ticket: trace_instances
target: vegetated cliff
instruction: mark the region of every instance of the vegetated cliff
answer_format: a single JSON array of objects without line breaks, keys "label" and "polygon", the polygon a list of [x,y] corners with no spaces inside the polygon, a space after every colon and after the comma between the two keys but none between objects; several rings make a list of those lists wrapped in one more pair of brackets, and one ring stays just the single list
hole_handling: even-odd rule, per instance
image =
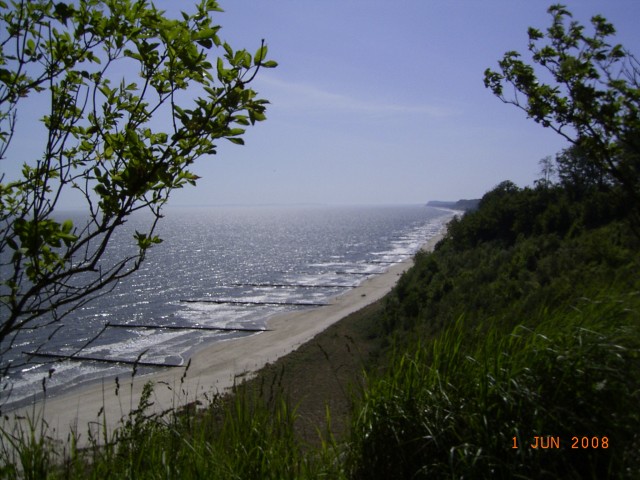
[{"label": "vegetated cliff", "polygon": [[[477,209],[451,221],[447,235],[432,254],[418,253],[414,267],[404,275],[388,298],[380,322],[381,334],[391,339],[396,351],[384,374],[370,379],[353,417],[352,466],[356,478],[452,478],[639,478],[640,413],[636,407],[640,399],[640,240],[634,228],[633,210],[614,187],[595,188],[578,196],[560,184],[521,189],[505,181],[481,198]],[[552,449],[533,448],[540,439]]]},{"label": "vegetated cliff", "polygon": [[440,208],[446,208],[456,210],[469,211],[477,209],[480,199],[463,199],[455,201],[441,201],[433,200],[428,202],[427,205],[428,206]]}]

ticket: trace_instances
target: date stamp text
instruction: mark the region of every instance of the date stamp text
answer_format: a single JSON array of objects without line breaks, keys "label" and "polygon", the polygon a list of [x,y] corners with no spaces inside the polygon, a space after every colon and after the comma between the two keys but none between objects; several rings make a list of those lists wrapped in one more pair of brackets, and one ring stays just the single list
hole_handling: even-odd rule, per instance
[{"label": "date stamp text", "polygon": [[606,436],[574,436],[564,439],[559,436],[554,436],[549,435],[545,436],[533,436],[531,440],[525,442],[521,445],[517,437],[512,437],[512,449],[526,448],[546,450],[547,449],[560,449],[568,446],[571,449],[607,449],[610,447],[609,438]]}]

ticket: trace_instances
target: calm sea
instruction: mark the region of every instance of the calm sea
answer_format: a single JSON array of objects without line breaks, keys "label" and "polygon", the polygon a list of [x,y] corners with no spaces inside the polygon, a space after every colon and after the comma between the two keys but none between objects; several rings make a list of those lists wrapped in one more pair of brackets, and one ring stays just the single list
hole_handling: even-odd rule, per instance
[{"label": "calm sea", "polygon": [[[344,207],[305,206],[301,207],[209,207],[167,210],[158,231],[164,242],[152,249],[140,269],[113,290],[65,318],[62,327],[48,340],[49,333],[35,332],[16,341],[11,353],[16,359],[40,345],[43,353],[71,354],[104,329],[103,333],[81,352],[83,356],[115,360],[135,360],[163,364],[186,364],[190,352],[206,343],[252,334],[236,331],[146,329],[139,326],[207,327],[255,329],[264,327],[269,316],[293,309],[314,307],[290,304],[320,304],[415,253],[422,244],[440,230],[455,212],[422,206]],[[49,393],[107,376],[128,374],[132,367],[95,361],[66,361],[39,363],[44,358],[35,358],[10,379],[12,389],[0,393],[0,406],[2,410],[27,403],[42,392],[43,378]],[[131,328],[103,327],[107,324],[131,325]],[[113,244],[116,252],[123,237],[116,237]],[[126,225],[130,232],[135,231],[135,220]]]}]

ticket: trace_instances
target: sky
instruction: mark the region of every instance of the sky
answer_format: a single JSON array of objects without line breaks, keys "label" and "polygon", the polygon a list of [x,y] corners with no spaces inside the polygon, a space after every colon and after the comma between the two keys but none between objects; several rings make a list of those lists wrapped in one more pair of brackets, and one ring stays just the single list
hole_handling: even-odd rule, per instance
[{"label": "sky", "polygon": [[[224,11],[214,18],[223,27],[219,35],[236,49],[244,48],[254,53],[263,37],[269,49],[269,58],[279,62],[277,69],[261,71],[252,86],[262,98],[268,99],[267,120],[249,128],[244,137],[246,145],[240,146],[222,140],[216,156],[202,157],[192,170],[201,177],[197,185],[173,193],[171,205],[272,204],[420,204],[429,201],[479,197],[505,179],[522,186],[532,185],[540,173],[539,160],[568,146],[565,140],[527,118],[523,112],[498,100],[483,84],[485,68],[494,68],[507,50],[527,51],[527,27],[547,28],[552,20],[546,9],[555,2],[538,0],[401,0],[397,2],[373,0],[219,0]],[[588,24],[590,17],[599,13],[613,23],[618,32],[617,41],[640,55],[640,3],[636,0],[573,0],[564,2],[580,23]],[[191,11],[189,1],[157,0],[155,4],[172,16],[179,10]]]}]

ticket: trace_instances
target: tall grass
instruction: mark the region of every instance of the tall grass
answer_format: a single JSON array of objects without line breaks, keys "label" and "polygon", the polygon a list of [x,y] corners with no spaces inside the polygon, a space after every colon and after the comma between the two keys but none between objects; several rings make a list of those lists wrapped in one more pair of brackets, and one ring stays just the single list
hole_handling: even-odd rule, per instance
[{"label": "tall grass", "polygon": [[[533,478],[637,478],[640,473],[640,391],[640,293],[629,295],[615,294],[595,300],[584,300],[570,310],[542,311],[512,328],[517,319],[493,318],[474,328],[462,317],[432,341],[422,340],[410,350],[398,353],[384,375],[371,379],[354,409],[351,441],[344,445],[337,444],[328,432],[318,448],[302,445],[294,432],[296,409],[280,392],[277,382],[259,391],[237,387],[232,398],[214,397],[203,411],[188,408],[163,417],[151,413],[152,384],[146,386],[139,404],[109,436],[104,423],[87,447],[79,448],[72,433],[64,451],[48,436],[46,423],[35,417],[20,430],[0,432],[0,479],[105,479],[138,478],[189,479],[420,478],[520,479]],[[536,437],[559,439],[559,448],[532,449]],[[572,449],[573,437],[590,439],[589,448]],[[590,442],[597,437],[597,448]]]},{"label": "tall grass", "polygon": [[[637,294],[585,301],[573,309],[553,312],[544,311],[513,328],[505,327],[519,322],[491,319],[471,329],[462,317],[432,342],[417,344],[410,353],[397,354],[386,374],[372,380],[355,410],[350,465],[352,478],[637,478],[640,473],[639,443],[640,411],[640,302]],[[536,436],[558,438],[560,448],[542,450],[531,448]],[[579,447],[583,436],[589,438],[589,448],[571,449],[575,436]],[[608,448],[602,448],[604,436]]]},{"label": "tall grass", "polygon": [[19,424],[10,429],[3,426],[0,430],[0,478],[16,478],[35,479],[46,478],[49,469],[59,463],[55,453],[55,447],[46,434],[48,427],[45,421],[34,410],[25,423]]},{"label": "tall grass", "polygon": [[39,417],[30,419],[27,423],[16,423],[13,430],[0,429],[0,478],[15,479],[117,479],[126,478],[147,479],[266,479],[341,478],[342,464],[336,462],[338,447],[330,437],[324,440],[320,448],[307,452],[294,433],[295,410],[278,390],[256,392],[240,386],[235,389],[233,396],[217,396],[211,399],[206,408],[198,410],[193,405],[163,416],[152,413],[153,383],[145,386],[138,406],[108,435],[105,423],[89,440],[87,447],[79,448],[75,436],[71,434],[65,447],[50,438],[46,423]]}]

